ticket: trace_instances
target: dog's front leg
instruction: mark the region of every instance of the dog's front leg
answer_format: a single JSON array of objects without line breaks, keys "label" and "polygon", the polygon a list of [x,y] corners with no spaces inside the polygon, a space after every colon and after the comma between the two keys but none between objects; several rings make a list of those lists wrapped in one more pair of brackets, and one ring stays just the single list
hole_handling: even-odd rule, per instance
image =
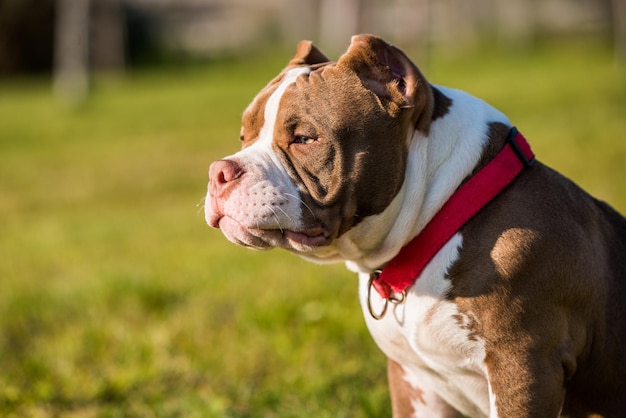
[{"label": "dog's front leg", "polygon": [[546,360],[537,360],[539,357],[530,353],[515,349],[511,346],[511,350],[504,350],[500,348],[498,353],[488,353],[486,360],[489,375],[490,401],[490,418],[514,417],[519,418],[555,418],[559,417],[565,396],[565,390],[563,380],[563,366],[557,362]]},{"label": "dog's front leg", "polygon": [[388,358],[388,376],[391,402],[393,414],[393,418],[406,418],[410,417],[425,418],[461,418],[462,415],[432,391],[425,387],[421,387],[418,382],[409,381],[402,366]]}]

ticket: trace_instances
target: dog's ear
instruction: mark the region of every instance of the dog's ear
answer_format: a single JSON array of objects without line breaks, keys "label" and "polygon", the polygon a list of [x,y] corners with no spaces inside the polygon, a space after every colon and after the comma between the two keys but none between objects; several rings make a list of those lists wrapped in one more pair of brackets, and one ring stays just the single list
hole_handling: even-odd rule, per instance
[{"label": "dog's ear", "polygon": [[351,44],[346,53],[339,58],[336,66],[345,66],[356,73],[365,87],[383,99],[391,101],[401,108],[416,108],[413,118],[418,128],[427,132],[432,113],[432,90],[429,84],[413,62],[399,49],[372,35],[357,35],[352,37]]},{"label": "dog's ear", "polygon": [[288,66],[314,65],[329,62],[329,59],[320,51],[314,46],[312,42],[307,40],[303,40],[298,43],[296,52],[293,58],[289,62]]}]

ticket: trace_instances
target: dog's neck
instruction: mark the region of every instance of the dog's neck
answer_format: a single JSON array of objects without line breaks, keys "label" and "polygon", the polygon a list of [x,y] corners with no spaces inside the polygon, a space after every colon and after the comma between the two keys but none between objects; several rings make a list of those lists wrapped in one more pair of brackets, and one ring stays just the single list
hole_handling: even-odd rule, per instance
[{"label": "dog's neck", "polygon": [[442,118],[433,122],[428,137],[415,129],[408,133],[408,143],[409,151],[404,183],[401,189],[387,209],[380,214],[365,219],[359,224],[338,239],[335,244],[337,255],[331,258],[344,260],[350,270],[367,273],[383,265],[396,255],[405,244],[418,234],[477,165],[488,141],[488,122],[509,123],[506,117],[494,108],[463,92],[437,87],[454,102],[449,113]]}]

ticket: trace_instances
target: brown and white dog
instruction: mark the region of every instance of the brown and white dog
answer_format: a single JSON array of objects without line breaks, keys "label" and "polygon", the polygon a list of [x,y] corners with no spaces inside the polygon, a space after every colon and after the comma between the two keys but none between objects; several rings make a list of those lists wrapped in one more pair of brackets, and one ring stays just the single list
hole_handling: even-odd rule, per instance
[{"label": "brown and white dog", "polygon": [[[374,272],[385,267],[435,218],[452,196],[509,146],[510,122],[501,112],[466,93],[429,84],[415,65],[398,49],[371,35],[358,35],[337,62],[330,61],[308,41],[302,41],[289,65],[257,95],[243,115],[242,150],[212,164],[205,208],[208,225],[219,227],[231,242],[257,249],[283,248],[316,262],[344,261],[349,269],[359,273],[360,295],[366,322],[375,341],[389,359],[388,373],[394,416],[520,418],[626,416],[626,220],[609,206],[593,198],[565,178],[539,162],[526,165],[505,188],[442,241],[406,288],[373,289]],[[461,209],[482,193],[479,184],[461,199]]]}]

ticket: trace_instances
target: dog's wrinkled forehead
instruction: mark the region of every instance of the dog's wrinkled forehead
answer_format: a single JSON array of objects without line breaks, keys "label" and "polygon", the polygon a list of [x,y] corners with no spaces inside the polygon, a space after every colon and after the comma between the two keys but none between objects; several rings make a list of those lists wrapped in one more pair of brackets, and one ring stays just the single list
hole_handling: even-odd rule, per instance
[{"label": "dog's wrinkled forehead", "polygon": [[[286,68],[259,93],[244,113],[241,139],[245,148],[258,139],[262,130],[267,133],[276,126],[275,121],[284,94],[292,91],[291,85],[295,84],[302,94],[290,97],[290,101],[283,104],[293,106],[297,100],[302,107],[299,113],[303,114],[312,111],[322,118],[334,115],[327,106],[332,104],[334,113],[341,113],[343,118],[347,118],[346,112],[355,105],[365,108],[355,110],[357,120],[364,111],[376,110],[383,112],[387,116],[375,116],[395,119],[404,114],[409,114],[418,129],[427,132],[430,119],[432,101],[427,82],[412,62],[398,49],[371,35],[361,35],[353,37],[349,48],[336,62],[332,62],[309,41],[300,41],[295,55],[289,62]],[[315,100],[315,110],[309,105]],[[370,108],[375,97],[374,109]],[[302,82],[305,78],[311,82]],[[332,93],[329,100],[328,92]]]},{"label": "dog's wrinkled forehead", "polygon": [[308,41],[301,41],[298,45],[296,53],[289,63],[286,69],[273,80],[259,93],[245,111],[243,117],[243,124],[241,138],[246,146],[246,141],[257,137],[259,132],[265,121],[267,112],[265,110],[269,99],[274,96],[273,100],[277,106],[286,88],[296,80],[299,75],[304,74],[308,74],[315,68],[330,63],[329,59],[314,46],[312,42]]},{"label": "dog's wrinkled forehead", "polygon": [[242,126],[241,137],[244,147],[248,146],[254,141],[261,141],[267,145],[271,141],[276,123],[276,118],[282,97],[289,86],[295,83],[296,79],[302,75],[308,74],[313,70],[308,67],[294,67],[283,72],[262,90],[244,112],[242,120]]}]

